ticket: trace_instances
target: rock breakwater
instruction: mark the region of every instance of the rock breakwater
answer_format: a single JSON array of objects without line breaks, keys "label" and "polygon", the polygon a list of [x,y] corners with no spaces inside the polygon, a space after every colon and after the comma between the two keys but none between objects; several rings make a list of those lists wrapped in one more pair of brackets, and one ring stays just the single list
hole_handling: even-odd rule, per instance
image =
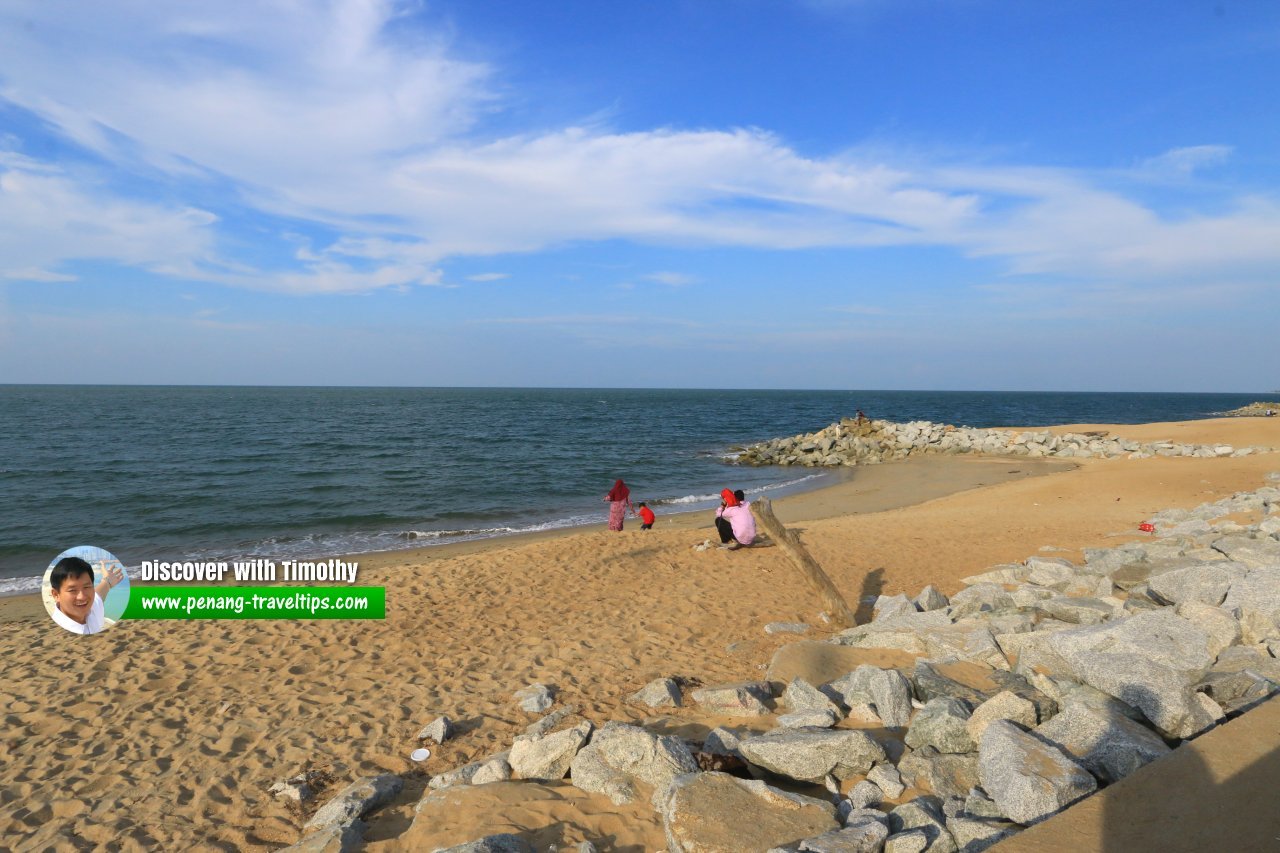
[{"label": "rock breakwater", "polygon": [[1255,402],[1243,407],[1222,413],[1225,417],[1249,417],[1268,416],[1268,413],[1280,413],[1280,402]]},{"label": "rock breakwater", "polygon": [[[803,640],[779,648],[763,680],[686,690],[688,678],[661,678],[630,697],[640,708],[678,708],[693,719],[741,719],[697,737],[653,733],[643,725],[575,719],[575,708],[554,710],[514,739],[509,750],[433,776],[401,841],[414,849],[439,849],[425,840],[452,806],[448,790],[509,780],[570,785],[624,803],[648,803],[665,832],[668,853],[729,849],[773,853],[833,850],[979,852],[1168,754],[1175,747],[1280,692],[1280,484],[1277,471],[1264,487],[1187,510],[1167,510],[1150,517],[1153,535],[1114,547],[1084,550],[1082,563],[1041,556],[997,566],[963,580],[964,588],[949,597],[930,586],[916,595],[879,596],[872,620],[819,641]],[[398,779],[379,777],[356,782],[316,814],[307,829],[324,826],[293,849],[350,849]],[[533,851],[519,836],[497,833],[447,851]],[[911,663],[835,667],[832,663],[857,650],[893,651]],[[504,772],[485,776],[476,771],[492,764]],[[597,849],[589,839],[576,848],[583,853]],[[514,691],[513,708],[529,691]]]},{"label": "rock breakwater", "polygon": [[1200,445],[1167,441],[1143,442],[1110,436],[1106,431],[1056,434],[1046,430],[1008,430],[975,428],[924,421],[901,422],[844,419],[813,433],[777,438],[744,447],[734,458],[739,464],[820,467],[870,465],[928,454],[973,454],[989,456],[1077,458],[1236,457],[1271,451],[1272,447],[1237,447],[1227,444]]}]

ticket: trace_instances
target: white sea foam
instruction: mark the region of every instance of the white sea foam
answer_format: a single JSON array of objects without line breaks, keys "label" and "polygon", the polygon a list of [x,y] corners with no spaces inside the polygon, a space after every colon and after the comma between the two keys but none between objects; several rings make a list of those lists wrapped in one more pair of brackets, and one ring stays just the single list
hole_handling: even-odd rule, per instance
[{"label": "white sea foam", "polygon": [[[813,480],[823,478],[826,474],[818,473],[807,475],[799,478],[743,490],[748,496],[781,489],[794,487]],[[718,492],[714,494],[696,494],[667,499],[652,501],[657,505],[680,505],[701,503],[717,501],[720,496]]]},{"label": "white sea foam", "polygon": [[39,591],[43,581],[42,576],[24,577],[0,579],[0,597],[28,594]]}]

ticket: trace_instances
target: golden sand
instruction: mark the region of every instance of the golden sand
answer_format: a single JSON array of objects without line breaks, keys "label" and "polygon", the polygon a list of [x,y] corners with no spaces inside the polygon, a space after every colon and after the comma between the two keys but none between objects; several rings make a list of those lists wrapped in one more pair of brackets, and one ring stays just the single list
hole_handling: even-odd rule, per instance
[{"label": "golden sand", "polygon": [[[697,552],[691,546],[714,536],[709,513],[660,517],[654,531],[590,529],[361,557],[359,583],[388,588],[385,621],[126,622],[88,639],[57,630],[33,598],[1,599],[3,761],[0,765],[0,840],[18,849],[272,849],[295,842],[306,816],[266,792],[270,785],[307,767],[326,769],[335,780],[328,793],[361,776],[389,772],[407,775],[406,792],[371,820],[368,850],[454,844],[496,831],[536,831],[540,844],[606,840],[613,849],[656,850],[665,847],[660,822],[646,804],[624,807],[566,786],[497,784],[458,793],[449,821],[411,839],[405,834],[428,776],[505,748],[535,717],[519,710],[510,692],[537,680],[558,687],[557,706],[574,705],[592,722],[644,719],[650,712],[625,698],[656,676],[685,676],[708,684],[760,678],[775,649],[796,637],[763,633],[769,621],[813,623],[808,639],[821,639],[820,604],[775,547]],[[1082,548],[1114,545],[1141,537],[1136,525],[1159,509],[1191,506],[1262,486],[1266,472],[1280,470],[1280,453],[1237,458],[1073,460],[935,458],[859,469],[852,481],[776,502],[777,515],[795,531],[851,602],[878,593],[914,595],[929,582],[952,594],[962,578],[993,565],[1044,553],[1078,560]],[[1126,438],[1280,446],[1280,419],[1221,419],[1171,424],[1063,427],[1059,430],[1105,429]],[[407,760],[420,728],[443,713],[457,721],[460,733],[420,766]],[[665,725],[706,727],[695,709],[677,709]]]}]

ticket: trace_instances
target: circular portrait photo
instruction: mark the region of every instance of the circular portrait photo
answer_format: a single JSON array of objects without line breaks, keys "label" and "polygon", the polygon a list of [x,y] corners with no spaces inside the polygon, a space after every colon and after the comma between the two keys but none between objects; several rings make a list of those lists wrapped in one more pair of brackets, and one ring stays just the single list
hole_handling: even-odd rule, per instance
[{"label": "circular portrait photo", "polygon": [[124,567],[116,557],[106,550],[91,546],[76,546],[58,555],[45,570],[42,588],[42,598],[51,618],[62,628],[75,634],[94,634],[112,625],[121,618],[128,601],[130,589]]}]

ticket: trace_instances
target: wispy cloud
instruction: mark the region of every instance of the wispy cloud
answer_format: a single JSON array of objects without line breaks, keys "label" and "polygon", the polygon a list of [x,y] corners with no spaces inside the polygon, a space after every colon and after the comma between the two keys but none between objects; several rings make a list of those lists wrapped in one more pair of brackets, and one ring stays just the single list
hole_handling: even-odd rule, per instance
[{"label": "wispy cloud", "polygon": [[471,321],[477,324],[490,324],[536,326],[646,326],[653,325],[664,326],[697,327],[702,325],[698,322],[672,317],[661,317],[634,315],[612,315],[578,314],[576,315],[556,315],[482,318]]},{"label": "wispy cloud", "polygon": [[1174,174],[1178,176],[1186,176],[1199,169],[1224,162],[1229,159],[1233,151],[1232,146],[1220,145],[1200,145],[1173,149],[1155,157],[1149,158],[1141,164],[1142,170],[1159,174]]},{"label": "wispy cloud", "polygon": [[680,287],[690,285],[696,283],[698,279],[694,276],[682,273],[669,271],[661,271],[652,273],[642,276],[643,279],[674,287]]},{"label": "wispy cloud", "polygon": [[475,282],[490,282],[504,280],[511,276],[506,273],[484,273],[468,276],[467,280]]},{"label": "wispy cloud", "polygon": [[[106,164],[99,173],[88,162],[73,173],[27,154],[0,153],[0,250],[5,276],[50,281],[76,260],[107,260],[178,278],[301,294],[334,294],[443,284],[438,267],[447,258],[533,251],[583,241],[623,240],[675,247],[746,247],[781,250],[929,245],[1000,261],[1012,275],[1054,274],[1148,282],[1192,268],[1230,279],[1280,265],[1280,205],[1271,195],[1217,197],[1161,210],[1124,189],[1132,175],[1015,166],[896,162],[892,155],[807,156],[767,130],[744,128],[615,132],[599,123],[502,136],[483,135],[478,117],[503,107],[499,69],[452,55],[449,44],[401,18],[406,7],[388,0],[342,0],[269,4],[237,0],[206,7],[17,0],[0,13],[8,40],[0,64],[0,98],[31,113]],[[243,254],[227,238],[219,206],[140,201],[104,175],[135,175],[171,188],[166,197],[212,197],[216,188],[231,188],[229,202],[330,236],[297,246],[293,229],[279,228],[276,247],[290,262],[271,265]],[[1208,143],[1155,154],[1136,169],[1177,183],[1230,156],[1230,146]],[[693,281],[679,272],[655,272],[644,278],[675,286]],[[493,272],[469,280],[497,281]]]}]

